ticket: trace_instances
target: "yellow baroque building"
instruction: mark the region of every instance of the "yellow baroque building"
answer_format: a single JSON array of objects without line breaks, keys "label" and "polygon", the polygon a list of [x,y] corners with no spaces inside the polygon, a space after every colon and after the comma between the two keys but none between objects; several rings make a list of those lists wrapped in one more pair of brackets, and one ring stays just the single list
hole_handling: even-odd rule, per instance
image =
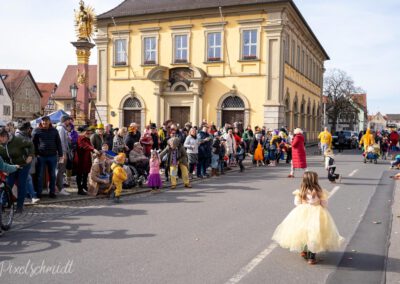
[{"label": "yellow baroque building", "polygon": [[200,1],[180,0],[169,1],[163,0],[144,1],[126,0],[112,10],[98,16],[98,32],[95,40],[98,52],[98,95],[96,104],[101,120],[120,127],[136,121],[142,127],[153,121],[159,125],[170,119],[182,125],[188,121],[198,126],[203,119],[221,126],[227,122],[241,121],[246,125],[278,128],[285,125],[290,129],[300,127],[306,130],[308,139],[313,140],[320,129],[321,106],[324,63],[329,57],[308,25],[293,1],[259,0],[223,0],[219,1],[207,0]]}]

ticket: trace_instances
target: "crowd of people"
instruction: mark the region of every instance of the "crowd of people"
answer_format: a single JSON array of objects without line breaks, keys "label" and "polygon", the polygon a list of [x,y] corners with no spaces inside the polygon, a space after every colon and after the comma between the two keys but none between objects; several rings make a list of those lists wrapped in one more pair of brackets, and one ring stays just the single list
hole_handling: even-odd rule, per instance
[{"label": "crowd of people", "polygon": [[142,133],[136,123],[131,123],[129,127],[115,128],[111,125],[82,126],[76,129],[70,116],[64,115],[56,126],[52,124],[49,117],[44,116],[37,127],[33,128],[29,122],[20,123],[16,129],[12,122],[0,128],[0,154],[1,162],[6,165],[16,165],[18,169],[7,174],[7,185],[17,188],[17,212],[22,212],[25,199],[31,199],[31,203],[38,203],[42,197],[44,189],[48,189],[48,197],[56,198],[57,194],[70,195],[66,188],[70,187],[72,178],[76,178],[77,194],[84,195],[111,194],[117,203],[123,187],[129,187],[128,179],[132,176],[129,166],[135,167],[135,172],[141,173],[142,183],[146,183],[153,191],[158,192],[162,186],[161,174],[165,175],[165,182],[169,182],[171,189],[176,188],[178,178],[182,179],[185,187],[192,188],[191,181],[194,177],[201,178],[221,175],[233,167],[239,167],[241,173],[245,170],[243,160],[249,155],[256,166],[276,166],[281,160],[292,165],[289,177],[293,177],[295,168],[307,169],[303,137],[301,129],[296,129],[293,134],[284,127],[278,130],[248,126],[244,128],[242,123],[227,124],[219,128],[212,123],[203,122],[198,126],[187,123],[182,127],[168,120],[160,127],[153,123],[147,125]]},{"label": "crowd of people", "polygon": [[[293,178],[296,169],[307,170],[305,140],[302,130],[297,127],[292,133],[285,127],[278,129],[268,129],[264,127],[244,127],[242,123],[227,124],[219,128],[215,125],[204,120],[198,127],[188,122],[182,127],[168,120],[160,127],[151,122],[141,133],[137,123],[131,123],[129,127],[115,128],[110,125],[83,126],[76,130],[72,118],[65,114],[57,125],[52,124],[49,117],[43,117],[38,127],[33,128],[29,122],[22,123],[15,129],[12,123],[0,128],[0,159],[7,165],[16,165],[18,169],[8,174],[7,182],[10,187],[16,186],[18,192],[17,205],[17,212],[22,212],[25,198],[30,198],[32,203],[39,202],[45,188],[48,188],[48,197],[56,198],[57,194],[70,195],[66,188],[70,187],[72,177],[76,178],[77,194],[84,195],[111,194],[118,203],[122,189],[146,183],[154,192],[158,192],[162,186],[162,182],[169,182],[171,189],[176,188],[178,178],[182,179],[185,187],[191,188],[191,179],[222,175],[233,167],[239,167],[241,173],[245,170],[243,160],[249,157],[255,166],[275,166],[282,161],[291,165],[288,177]],[[368,130],[360,138],[360,144],[367,148],[378,141],[384,156],[388,149],[398,144],[399,136],[395,130],[390,133],[372,133]],[[326,128],[319,135],[321,151],[324,155],[325,166],[329,173],[328,178],[332,181],[339,179],[339,175],[335,174],[335,169],[332,148],[332,136]],[[143,179],[131,183],[132,176]],[[163,180],[161,174],[166,175]]]}]

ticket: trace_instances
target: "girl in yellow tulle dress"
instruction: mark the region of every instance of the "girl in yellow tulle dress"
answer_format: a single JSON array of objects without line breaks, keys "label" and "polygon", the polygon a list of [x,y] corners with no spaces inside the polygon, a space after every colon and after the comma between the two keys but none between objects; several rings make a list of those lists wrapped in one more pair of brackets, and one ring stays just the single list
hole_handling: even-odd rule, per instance
[{"label": "girl in yellow tulle dress", "polygon": [[316,264],[316,253],[335,250],[339,248],[344,240],[339,234],[335,222],[326,208],[329,193],[321,188],[318,182],[318,175],[314,172],[305,172],[303,178],[300,190],[297,190],[292,193],[295,195],[294,201],[295,207],[275,230],[272,239],[278,243],[281,247],[289,249],[293,251],[301,252],[301,256],[308,260],[309,264]]}]

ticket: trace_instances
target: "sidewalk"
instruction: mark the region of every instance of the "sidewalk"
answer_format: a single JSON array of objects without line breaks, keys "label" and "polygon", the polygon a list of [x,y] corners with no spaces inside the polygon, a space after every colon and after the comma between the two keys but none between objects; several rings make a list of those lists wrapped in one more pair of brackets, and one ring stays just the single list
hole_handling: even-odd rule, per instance
[{"label": "sidewalk", "polygon": [[395,185],[394,199],[392,201],[392,223],[390,241],[388,250],[388,254],[386,270],[386,284],[396,284],[400,283],[400,182],[396,180]]},{"label": "sidewalk", "polygon": [[[102,199],[108,197],[104,195],[100,195],[95,197],[91,196],[82,196],[77,194],[77,189],[75,180],[75,176],[71,180],[71,186],[64,189],[71,194],[69,196],[58,194],[56,199],[49,198],[46,191],[43,192],[42,198],[38,204],[44,205],[85,200],[96,199]],[[124,189],[121,196],[127,195],[138,194],[148,192],[152,190],[145,185],[142,187],[137,187],[129,189]],[[319,150],[316,143],[309,143],[306,147],[307,156],[319,155]],[[243,163],[246,168],[253,167],[255,166],[252,163],[251,156],[247,156]],[[163,185],[162,190],[166,190],[170,187],[170,183],[165,181],[164,174],[160,174],[163,180]],[[199,179],[195,175],[191,181],[193,184],[206,179]],[[234,167],[231,169],[226,172],[235,172],[239,171],[239,167]],[[183,186],[182,179],[178,179],[177,183],[177,187]],[[28,202],[23,205],[28,206],[36,206]],[[285,161],[281,161],[281,163],[285,163]]]}]

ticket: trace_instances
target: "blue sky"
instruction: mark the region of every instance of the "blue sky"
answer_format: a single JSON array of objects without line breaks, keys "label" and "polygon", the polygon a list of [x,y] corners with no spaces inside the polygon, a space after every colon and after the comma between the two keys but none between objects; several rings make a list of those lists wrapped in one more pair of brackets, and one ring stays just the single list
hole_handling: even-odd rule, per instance
[{"label": "blue sky", "polygon": [[[399,101],[400,97],[400,89],[397,85],[400,80],[400,7],[400,0],[294,0],[297,6],[329,55],[331,60],[326,63],[326,68],[337,68],[346,71],[354,80],[356,85],[367,91],[369,112],[400,113]],[[41,82],[59,82],[65,69],[68,64],[76,64],[74,49],[70,42],[75,39],[73,20],[73,10],[78,8],[79,0],[1,0],[0,17],[0,68],[30,69],[36,81]],[[102,13],[118,5],[122,0],[87,0],[86,3],[94,7],[97,13]],[[96,54],[92,51],[91,64],[96,64]]]}]

